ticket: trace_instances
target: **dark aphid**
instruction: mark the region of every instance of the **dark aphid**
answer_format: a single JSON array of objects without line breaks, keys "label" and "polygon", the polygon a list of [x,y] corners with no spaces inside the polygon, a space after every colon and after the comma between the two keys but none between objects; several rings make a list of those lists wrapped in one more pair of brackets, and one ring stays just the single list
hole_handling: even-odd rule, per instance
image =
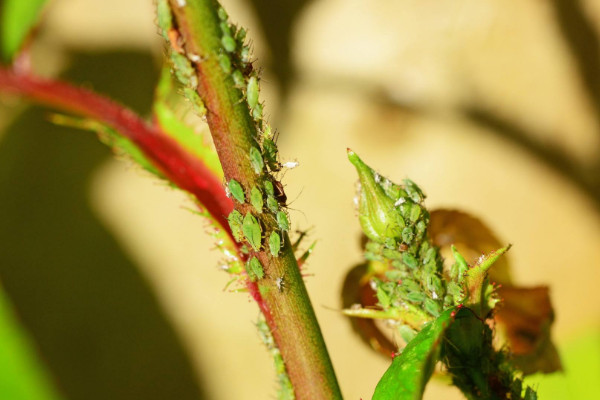
[{"label": "dark aphid", "polygon": [[280,181],[274,180],[274,195],[276,199],[281,205],[285,206],[287,201],[287,196],[286,196],[282,185]]}]

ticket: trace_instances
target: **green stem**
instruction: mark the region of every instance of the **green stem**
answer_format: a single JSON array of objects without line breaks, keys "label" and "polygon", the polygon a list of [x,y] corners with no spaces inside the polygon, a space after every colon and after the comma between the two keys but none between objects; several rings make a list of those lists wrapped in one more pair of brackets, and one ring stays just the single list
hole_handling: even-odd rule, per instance
[{"label": "green stem", "polygon": [[[218,13],[219,3],[211,0],[168,0],[173,17],[173,26],[188,59],[197,60],[194,64],[198,80],[197,92],[202,100],[207,111],[207,119],[226,180],[235,179],[246,189],[263,186],[264,181],[272,178],[265,174],[256,175],[249,157],[251,147],[259,148],[256,138],[257,130],[242,92],[234,84],[232,77],[224,72],[219,63],[219,56],[223,53]],[[328,353],[289,240],[287,233],[284,237],[284,245],[279,257],[272,257],[268,251],[261,249],[249,254],[258,258],[262,264],[265,277],[257,281],[258,291],[254,296],[260,306],[282,356],[297,399],[341,399],[341,394]],[[256,214],[264,232],[277,230],[277,222],[271,213]],[[236,209],[243,214],[253,211],[249,203],[241,204],[236,202]]]}]

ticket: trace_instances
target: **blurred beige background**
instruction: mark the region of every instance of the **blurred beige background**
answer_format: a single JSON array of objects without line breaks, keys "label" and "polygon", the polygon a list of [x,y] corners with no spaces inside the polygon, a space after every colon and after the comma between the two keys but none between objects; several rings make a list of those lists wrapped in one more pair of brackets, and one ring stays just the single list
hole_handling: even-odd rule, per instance
[{"label": "blurred beige background", "polygon": [[[232,20],[248,26],[255,50],[265,68],[261,97],[266,101],[266,112],[280,132],[280,152],[286,160],[299,160],[300,166],[284,175],[294,228],[311,229],[311,239],[319,242],[309,261],[307,284],[346,399],[368,398],[389,362],[363,346],[340,313],[340,290],[346,271],[361,260],[359,229],[353,205],[355,174],[344,155],[349,146],[367,162],[394,181],[409,177],[426,191],[428,207],[458,208],[483,218],[502,240],[514,244],[509,255],[515,280],[522,285],[549,285],[556,313],[553,335],[560,349],[600,325],[600,302],[597,297],[600,266],[600,186],[592,191],[600,141],[597,88],[590,88],[556,17],[561,1],[517,0],[398,1],[318,0],[306,4],[297,14],[290,31],[290,64],[295,72],[282,89],[275,56],[251,4],[241,0],[224,1]],[[218,269],[221,257],[205,232],[205,223],[185,208],[194,208],[185,196],[152,179],[129,163],[111,159],[95,171],[89,185],[89,201],[104,225],[115,236],[151,284],[191,357],[210,399],[243,399],[275,398],[274,370],[253,326],[259,312],[247,295],[222,291],[229,277]],[[69,63],[67,49],[104,50],[117,47],[152,52],[158,65],[164,46],[156,33],[152,3],[147,0],[56,0],[48,7],[35,58],[44,60],[44,74],[53,74]],[[580,7],[597,36],[600,31],[600,2],[585,0]],[[427,388],[426,399],[460,399],[461,395],[437,382]],[[571,162],[562,174],[551,156],[556,152]],[[589,356],[600,361],[595,347]]]}]

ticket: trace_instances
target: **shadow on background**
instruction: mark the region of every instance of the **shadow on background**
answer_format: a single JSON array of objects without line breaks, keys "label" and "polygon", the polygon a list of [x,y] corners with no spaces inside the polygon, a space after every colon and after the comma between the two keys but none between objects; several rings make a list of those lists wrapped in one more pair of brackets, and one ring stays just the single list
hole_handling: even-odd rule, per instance
[{"label": "shadow on background", "polygon": [[[87,197],[89,176],[97,166],[110,157],[110,152],[90,133],[57,127],[47,121],[47,110],[35,108],[23,113],[6,131],[0,144],[0,279],[22,322],[33,338],[60,391],[69,399],[103,400],[134,399],[207,399],[199,386],[190,361],[143,276],[91,211]],[[149,111],[157,71],[150,56],[127,53],[110,53],[76,57],[65,78],[73,82],[92,83],[94,88],[141,112]]]}]

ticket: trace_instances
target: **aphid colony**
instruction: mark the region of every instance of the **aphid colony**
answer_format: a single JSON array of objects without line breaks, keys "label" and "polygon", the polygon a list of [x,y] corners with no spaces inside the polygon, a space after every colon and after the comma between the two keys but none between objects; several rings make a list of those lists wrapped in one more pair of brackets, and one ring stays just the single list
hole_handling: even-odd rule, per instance
[{"label": "aphid colony", "polygon": [[[254,121],[259,134],[256,140],[256,146],[251,147],[248,155],[252,168],[262,182],[262,187],[256,186],[244,188],[241,183],[231,178],[227,184],[227,189],[233,199],[240,204],[250,203],[252,211],[243,215],[237,210],[232,211],[227,218],[235,240],[239,243],[246,242],[253,251],[261,251],[264,247],[274,257],[278,257],[283,244],[282,235],[291,228],[285,208],[286,198],[280,182],[271,179],[265,168],[272,172],[281,170],[281,164],[278,160],[278,153],[271,128],[263,119],[263,107],[259,100],[259,76],[252,66],[249,47],[244,44],[246,34],[245,30],[229,23],[227,13],[222,8],[217,12],[220,20],[222,52],[219,56],[219,63],[223,71],[233,79],[235,85],[245,96],[249,114]],[[264,275],[260,261],[252,255],[247,263],[246,270],[251,280],[263,279]],[[264,212],[272,214],[277,223],[277,229],[265,233],[259,219],[255,216]],[[263,238],[266,242],[263,246]]]},{"label": "aphid colony", "polygon": [[361,186],[358,203],[359,207],[359,218],[364,232],[369,239],[366,245],[365,257],[369,260],[386,264],[385,276],[372,278],[372,286],[375,291],[380,306],[385,310],[402,307],[421,310],[434,317],[438,316],[443,309],[453,304],[460,293],[448,293],[443,276],[442,260],[437,248],[432,245],[426,234],[429,221],[429,214],[423,205],[424,195],[417,185],[408,179],[404,180],[403,185],[398,185],[383,177],[369,167],[353,152],[349,150],[348,157],[356,168],[359,175]]},{"label": "aphid colony", "polygon": [[[283,244],[282,235],[291,228],[285,208],[286,199],[281,183],[269,176],[268,171],[275,172],[281,170],[282,165],[278,160],[278,151],[271,128],[263,119],[263,106],[259,100],[259,75],[252,65],[250,48],[245,43],[246,31],[228,22],[227,12],[219,7],[218,14],[221,37],[218,64],[227,77],[232,79],[235,86],[245,98],[250,116],[255,124],[257,134],[255,145],[250,148],[248,156],[252,168],[259,177],[260,186],[244,188],[241,183],[233,179],[226,183],[226,192],[239,204],[250,203],[252,212],[247,211],[245,215],[234,209],[227,218],[234,238],[239,243],[244,242],[240,249],[245,253],[256,252],[266,248],[273,257],[278,257]],[[171,59],[175,75],[184,86],[184,94],[202,116],[206,110],[197,92],[198,80],[195,65],[205,61],[199,55],[186,53],[182,39],[174,23],[166,0],[158,0],[158,21],[165,37],[171,44]],[[258,258],[251,256],[246,265],[246,270],[251,280],[263,279],[265,273]],[[277,229],[270,232],[264,232],[258,216],[264,212],[271,213],[277,224]],[[236,263],[236,260],[228,260],[229,264]]]}]

